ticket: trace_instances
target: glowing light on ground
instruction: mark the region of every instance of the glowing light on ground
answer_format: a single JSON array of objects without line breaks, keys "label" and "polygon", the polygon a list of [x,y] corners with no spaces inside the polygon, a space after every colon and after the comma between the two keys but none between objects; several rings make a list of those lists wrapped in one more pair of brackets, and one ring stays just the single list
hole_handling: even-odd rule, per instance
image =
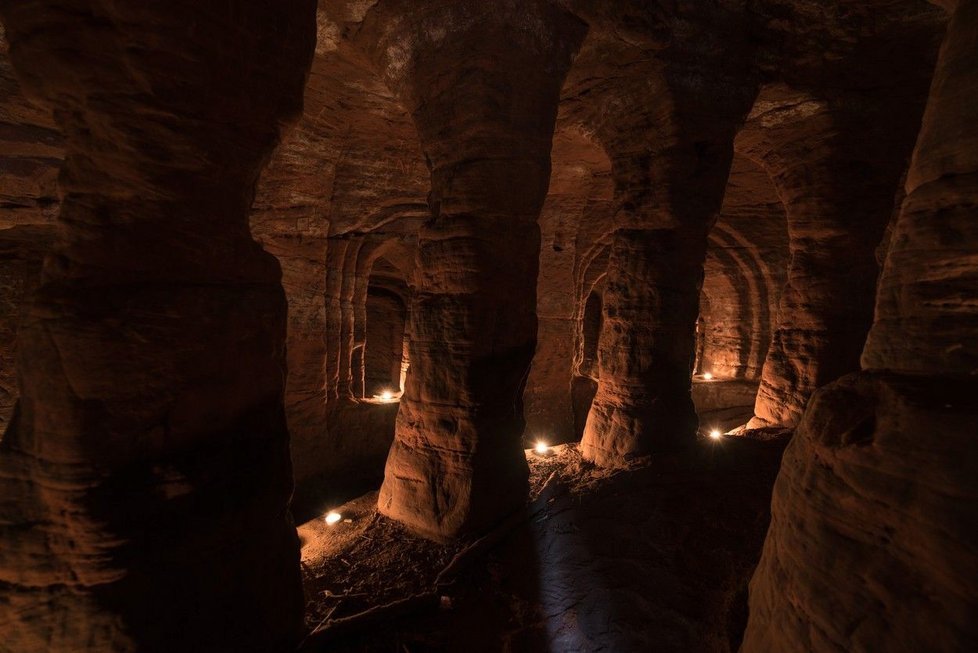
[{"label": "glowing light on ground", "polygon": [[712,373],[708,372],[707,372],[702,375],[705,380],[711,380],[714,378],[713,377]]},{"label": "glowing light on ground", "polygon": [[715,429],[714,429],[710,431],[709,436],[711,439],[718,440],[720,439],[722,434],[719,430]]},{"label": "glowing light on ground", "polygon": [[537,441],[533,450],[538,454],[542,455],[548,453],[550,447],[543,441]]},{"label": "glowing light on ground", "polygon": [[340,513],[332,511],[326,515],[325,520],[326,524],[331,526],[334,525],[340,521],[342,517]]},{"label": "glowing light on ground", "polygon": [[375,403],[387,404],[399,402],[401,394],[400,392],[396,392],[391,389],[384,389],[379,394],[375,394],[369,399],[365,398],[361,400],[370,403]]}]

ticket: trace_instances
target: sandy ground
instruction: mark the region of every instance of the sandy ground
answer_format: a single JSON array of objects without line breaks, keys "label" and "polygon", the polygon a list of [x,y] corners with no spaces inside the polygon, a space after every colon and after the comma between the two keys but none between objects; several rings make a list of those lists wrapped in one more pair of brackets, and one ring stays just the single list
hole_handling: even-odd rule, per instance
[{"label": "sandy ground", "polygon": [[[583,462],[575,444],[554,447],[545,456],[527,452],[532,477],[529,507],[483,543],[467,541],[444,547],[412,536],[395,523],[374,513],[375,492],[337,508],[345,520],[329,527],[320,517],[299,527],[308,602],[307,621],[310,628],[325,626],[325,633],[308,638],[305,650],[421,652],[528,652],[735,651],[746,621],[746,585],[758,558],[769,518],[770,493],[787,437],[765,434],[763,438],[725,437],[718,442],[704,438],[685,454],[655,458],[634,469],[609,472]],[[458,570],[436,587],[436,578],[449,566]],[[376,611],[364,617],[354,616],[372,608]]]}]

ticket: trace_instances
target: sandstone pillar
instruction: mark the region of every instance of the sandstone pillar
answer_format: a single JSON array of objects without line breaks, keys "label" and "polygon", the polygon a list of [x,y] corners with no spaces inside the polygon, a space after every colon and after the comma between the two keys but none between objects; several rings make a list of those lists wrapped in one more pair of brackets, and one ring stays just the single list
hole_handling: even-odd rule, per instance
[{"label": "sandstone pillar", "polygon": [[598,388],[588,416],[582,441],[582,451],[585,457],[599,464],[611,466],[654,451],[675,448],[690,440],[695,433],[698,424],[690,393],[690,382],[695,326],[706,243],[705,224],[700,229],[619,229],[614,234],[604,295],[602,328],[599,344],[599,373]]},{"label": "sandstone pillar", "polygon": [[306,480],[315,475],[324,456],[328,456],[327,448],[325,374],[327,325],[324,264],[327,246],[326,238],[287,234],[265,235],[261,240],[264,249],[275,255],[282,267],[282,283],[288,301],[287,346],[288,371],[285,394],[285,407],[293,457],[293,472],[297,488]]},{"label": "sandstone pillar", "polygon": [[894,229],[877,296],[875,320],[862,356],[863,369],[817,391],[787,449],[773,495],[772,520],[761,560],[751,584],[750,617],[742,650],[748,653],[773,650],[846,651],[919,650],[952,652],[973,649],[978,643],[978,555],[973,540],[978,528],[978,460],[974,439],[978,424],[974,399],[978,394],[978,277],[974,268],[978,257],[978,125],[973,116],[978,100],[978,77],[973,63],[978,59],[978,0],[962,0],[953,16],[941,52],[906,185],[907,194]]},{"label": "sandstone pillar", "polygon": [[651,161],[640,156],[616,163],[615,170],[619,207],[603,295],[603,323],[599,344],[599,384],[584,430],[581,449],[585,457],[601,465],[614,466],[653,452],[678,448],[692,441],[698,424],[690,392],[697,317],[708,233],[719,212],[732,158],[733,135],[739,116],[734,119],[716,118],[709,130],[683,132],[670,146],[654,154]]},{"label": "sandstone pillar", "polygon": [[762,371],[752,428],[772,425],[795,426],[814,390],[858,368],[861,350],[873,319],[873,304],[879,272],[877,249],[894,212],[897,191],[912,145],[924,91],[913,93],[913,83],[897,100],[881,92],[842,94],[822,100],[804,102],[806,111],[795,110],[796,124],[768,130],[767,143],[749,146],[752,155],[764,161],[786,208],[790,257],[787,280],[780,300],[775,331]]},{"label": "sandstone pillar", "polygon": [[862,179],[843,179],[830,174],[816,186],[799,189],[804,198],[797,202],[787,199],[791,255],[787,281],[780,302],[777,326],[762,371],[752,427],[774,425],[795,426],[813,392],[819,387],[857,368],[859,355],[872,319],[872,304],[878,270],[874,252],[885,227],[894,193],[883,190],[876,194],[878,205],[863,213],[865,221],[858,223],[852,219],[868,193],[858,188]]},{"label": "sandstone pillar", "polygon": [[[431,538],[442,539],[485,528],[524,502],[528,472],[521,444],[523,428],[522,395],[536,340],[536,285],[540,238],[537,220],[546,194],[550,172],[550,149],[561,83],[584,30],[580,22],[546,2],[500,2],[487,14],[480,0],[449,4],[425,15],[424,26],[400,26],[407,31],[394,35],[401,50],[392,49],[382,36],[377,47],[383,56],[399,55],[382,63],[414,117],[431,171],[430,220],[419,233],[416,273],[417,287],[410,314],[410,365],[379,501],[380,511]],[[522,30],[512,26],[532,23],[540,29]]]},{"label": "sandstone pillar", "polygon": [[12,58],[26,89],[51,104],[65,140],[59,234],[20,333],[19,368],[23,392],[12,424],[0,448],[0,625],[4,649],[28,651],[269,651],[291,649],[301,634],[303,601],[298,570],[298,541],[287,510],[292,481],[283,405],[285,306],[278,264],[249,237],[248,214],[258,173],[278,139],[282,122],[297,115],[315,38],[315,2],[239,3],[201,8],[199,3],[102,3],[85,0],[4,1],[0,6]]}]

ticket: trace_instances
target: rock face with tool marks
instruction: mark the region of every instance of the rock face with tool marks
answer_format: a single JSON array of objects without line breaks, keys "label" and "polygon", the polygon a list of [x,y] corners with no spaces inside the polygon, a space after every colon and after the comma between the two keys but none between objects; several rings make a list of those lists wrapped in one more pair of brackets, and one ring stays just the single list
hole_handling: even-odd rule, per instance
[{"label": "rock face with tool marks", "polygon": [[196,4],[99,3],[81,0],[0,4],[10,58],[25,89],[53,110],[64,144],[57,234],[17,335],[21,400],[0,447],[0,624],[5,649],[23,651],[283,650],[296,644],[302,629],[297,537],[287,511],[292,482],[287,432],[282,404],[286,308],[278,264],[251,239],[246,222],[255,182],[285,123],[297,115],[314,40],[314,3],[258,3],[203,12]]},{"label": "rock face with tool marks", "polygon": [[302,599],[289,506],[304,519],[381,483],[377,509],[416,533],[442,542],[485,531],[524,505],[527,489],[526,445],[582,439],[581,452],[597,475],[654,456],[690,456],[700,430],[798,426],[773,495],[773,522],[754,582],[745,650],[840,650],[907,645],[950,650],[974,640],[967,606],[975,601],[973,446],[978,288],[976,243],[975,0],[866,2],[566,0],[337,0],[243,3],[205,10],[185,0],[158,7],[130,1],[0,0],[0,533],[0,645],[19,650],[285,650],[300,639]]},{"label": "rock face with tool marks", "polygon": [[978,459],[973,436],[978,428],[975,373],[978,354],[978,234],[973,217],[978,196],[978,126],[967,114],[978,100],[978,78],[971,63],[978,58],[978,1],[965,0],[957,6],[942,47],[906,185],[906,197],[894,226],[878,290],[874,323],[862,355],[862,370],[820,389],[809,406],[786,453],[774,491],[771,525],[760,564],[751,584],[750,619],[742,651],[799,650],[968,650],[978,643],[976,571],[978,559],[972,536],[978,527]]}]

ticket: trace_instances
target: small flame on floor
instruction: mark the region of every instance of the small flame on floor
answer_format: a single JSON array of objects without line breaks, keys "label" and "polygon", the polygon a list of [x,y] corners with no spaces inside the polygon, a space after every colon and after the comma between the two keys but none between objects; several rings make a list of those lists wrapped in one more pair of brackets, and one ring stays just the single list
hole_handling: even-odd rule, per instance
[{"label": "small flame on floor", "polygon": [[713,375],[709,372],[705,372],[702,376],[704,380],[711,380],[713,379]]},{"label": "small flame on floor", "polygon": [[542,455],[548,453],[549,447],[546,442],[542,441],[537,441],[535,445],[534,450],[537,454]]},{"label": "small flame on floor", "polygon": [[339,512],[331,511],[326,515],[325,520],[326,524],[331,526],[337,524],[342,518],[342,516]]},{"label": "small flame on floor", "polygon": [[709,437],[714,440],[718,440],[720,439],[722,434],[719,430],[715,429],[714,429],[709,432]]}]

